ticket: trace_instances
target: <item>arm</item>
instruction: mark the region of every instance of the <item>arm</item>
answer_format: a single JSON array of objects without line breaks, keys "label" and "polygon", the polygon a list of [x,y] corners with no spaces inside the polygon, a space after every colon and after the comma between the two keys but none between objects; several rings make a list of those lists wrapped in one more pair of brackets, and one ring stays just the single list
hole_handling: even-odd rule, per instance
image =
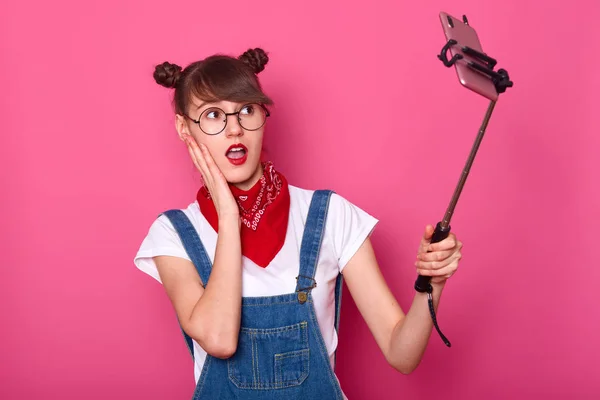
[{"label": "arm", "polygon": [[207,353],[218,358],[227,358],[234,354],[236,350],[240,325],[241,309],[242,265],[240,229],[239,218],[220,219],[215,258],[210,279],[210,284],[203,288],[202,283],[194,266],[190,261],[176,257],[162,256],[154,258],[164,287],[169,298],[172,303],[183,330],[191,337],[196,340]]},{"label": "arm", "polygon": [[[359,310],[389,364],[402,373],[407,374],[411,372],[419,365],[428,342],[433,325],[429,313],[426,294],[416,292],[411,306],[405,315],[387,285],[380,271],[370,240],[367,239],[345,267],[343,271],[344,279]],[[452,234],[448,239],[434,245],[434,252],[424,256],[427,260],[418,265],[420,273],[440,277],[432,280],[434,308],[437,308],[444,283],[444,278],[455,271],[460,257],[460,244],[456,245]],[[435,264],[428,260],[436,259],[440,260]],[[443,258],[447,253],[452,256]]]},{"label": "arm", "polygon": [[210,193],[218,215],[218,235],[214,260],[209,283],[203,288],[194,266],[190,261],[168,257],[156,257],[155,262],[165,289],[174,307],[183,330],[191,337],[196,340],[207,353],[218,358],[229,358],[236,352],[241,319],[242,278],[241,225],[238,207],[225,179],[205,145],[199,146],[193,137],[186,133],[181,133],[195,165],[202,175],[204,182]]}]

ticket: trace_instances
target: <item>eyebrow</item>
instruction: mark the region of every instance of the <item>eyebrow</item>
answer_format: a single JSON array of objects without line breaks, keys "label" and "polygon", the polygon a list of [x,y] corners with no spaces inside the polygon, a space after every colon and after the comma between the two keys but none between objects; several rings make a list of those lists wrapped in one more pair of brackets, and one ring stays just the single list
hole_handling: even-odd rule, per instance
[{"label": "eyebrow", "polygon": [[[222,103],[222,101],[203,101],[205,102],[201,102],[200,105],[197,106],[196,111],[207,105],[212,105],[215,107],[222,108],[222,106],[217,104]],[[248,104],[246,103],[238,103],[241,104]]]}]

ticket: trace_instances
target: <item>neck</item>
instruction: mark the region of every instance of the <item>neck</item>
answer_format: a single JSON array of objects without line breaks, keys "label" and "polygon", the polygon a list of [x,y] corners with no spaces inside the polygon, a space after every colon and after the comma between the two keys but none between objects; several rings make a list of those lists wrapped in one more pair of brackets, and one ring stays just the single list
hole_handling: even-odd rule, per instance
[{"label": "neck", "polygon": [[258,166],[252,176],[247,180],[243,182],[233,183],[232,185],[241,190],[247,191],[248,190],[254,186],[260,179],[263,174],[263,169],[262,162],[259,162]]}]

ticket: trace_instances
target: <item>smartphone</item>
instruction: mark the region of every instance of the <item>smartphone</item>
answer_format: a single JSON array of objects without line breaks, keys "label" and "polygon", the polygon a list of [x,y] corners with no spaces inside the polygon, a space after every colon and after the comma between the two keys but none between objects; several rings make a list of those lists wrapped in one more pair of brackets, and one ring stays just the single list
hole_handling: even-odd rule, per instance
[{"label": "smartphone", "polygon": [[459,54],[464,57],[456,61],[454,65],[459,81],[463,86],[493,101],[498,100],[498,94],[491,78],[484,74],[469,66],[469,63],[476,63],[486,68],[486,63],[468,53],[463,51],[463,47],[468,47],[480,53],[484,53],[476,31],[468,24],[444,12],[440,12],[440,18],[444,33],[447,40],[453,39],[458,43],[450,47],[449,51],[452,57]]}]

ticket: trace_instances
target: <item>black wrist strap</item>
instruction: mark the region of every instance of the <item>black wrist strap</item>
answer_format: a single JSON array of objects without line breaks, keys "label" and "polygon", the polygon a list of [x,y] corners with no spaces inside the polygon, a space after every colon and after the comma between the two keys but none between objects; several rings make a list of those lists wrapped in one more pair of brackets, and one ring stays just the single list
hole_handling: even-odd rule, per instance
[{"label": "black wrist strap", "polygon": [[429,309],[430,313],[434,326],[436,329],[441,338],[448,347],[451,347],[451,343],[449,341],[441,331],[438,325],[434,307],[433,302],[432,291],[433,293],[433,287],[429,284],[427,288],[427,296]]}]

